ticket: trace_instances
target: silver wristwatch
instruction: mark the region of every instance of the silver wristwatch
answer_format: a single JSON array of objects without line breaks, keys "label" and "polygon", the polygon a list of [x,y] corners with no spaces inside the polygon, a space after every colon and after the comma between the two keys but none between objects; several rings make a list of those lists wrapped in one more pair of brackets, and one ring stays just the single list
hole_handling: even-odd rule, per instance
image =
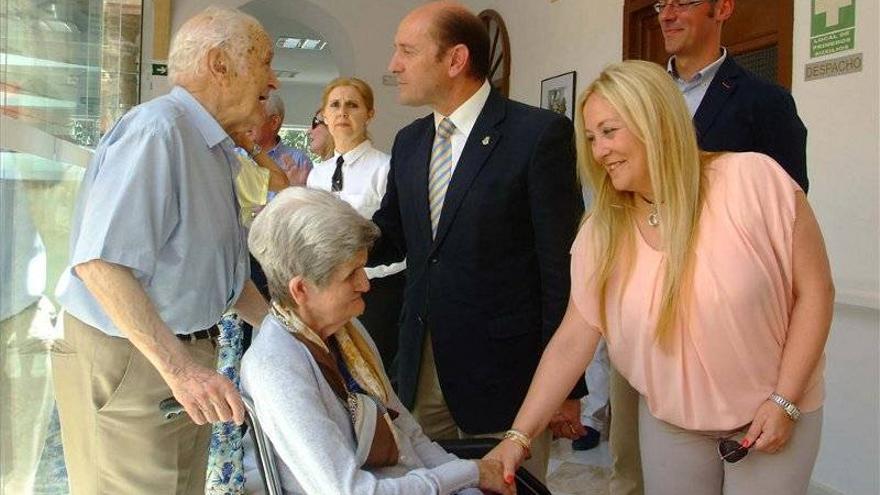
[{"label": "silver wristwatch", "polygon": [[774,392],[769,397],[769,399],[780,406],[792,421],[798,421],[801,415],[801,412],[796,405],[787,399],[778,394]]}]

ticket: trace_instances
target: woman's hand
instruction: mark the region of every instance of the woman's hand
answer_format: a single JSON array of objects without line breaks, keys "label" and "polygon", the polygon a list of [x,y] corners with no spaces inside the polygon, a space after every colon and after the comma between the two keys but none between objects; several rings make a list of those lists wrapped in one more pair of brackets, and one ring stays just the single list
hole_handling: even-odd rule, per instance
[{"label": "woman's hand", "polygon": [[771,454],[778,452],[786,445],[790,438],[795,424],[780,406],[767,399],[759,408],[744,439],[741,443],[746,447],[753,445],[755,449]]},{"label": "woman's hand", "polygon": [[487,457],[478,461],[479,475],[479,488],[494,493],[498,493],[504,495],[516,495],[516,485],[512,481],[507,483],[507,479],[503,476],[504,467],[500,461],[495,459],[489,459],[487,454]]},{"label": "woman's hand", "polygon": [[504,439],[484,457],[483,460],[492,460],[500,462],[503,467],[503,479],[506,484],[514,485],[515,472],[523,461],[526,459],[526,452],[524,448],[512,440]]}]

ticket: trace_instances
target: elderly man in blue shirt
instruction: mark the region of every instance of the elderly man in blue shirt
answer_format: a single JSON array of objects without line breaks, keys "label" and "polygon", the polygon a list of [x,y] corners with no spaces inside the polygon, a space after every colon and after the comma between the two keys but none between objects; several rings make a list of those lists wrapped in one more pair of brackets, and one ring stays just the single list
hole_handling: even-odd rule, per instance
[{"label": "elderly man in blue shirt", "polygon": [[285,115],[285,108],[283,100],[277,93],[272,93],[266,103],[266,117],[262,125],[257,128],[256,142],[257,146],[252,152],[256,157],[262,151],[275,161],[284,172],[291,186],[304,186],[313,165],[311,161],[303,151],[290,147],[283,143],[279,134]]},{"label": "elderly man in blue shirt", "polygon": [[[72,225],[70,265],[59,282],[58,297],[65,309],[64,336],[53,349],[53,373],[72,494],[124,493],[203,494],[210,422],[243,420],[244,408],[234,384],[214,370],[216,323],[231,306],[249,322],[258,324],[268,307],[249,279],[248,252],[238,213],[234,182],[239,166],[229,135],[261,124],[264,101],[279,84],[270,66],[273,54],[271,40],[257,20],[233,9],[208,8],[185,23],[173,39],[169,61],[172,92],[127,112],[103,138],[83,179]],[[158,412],[158,402],[172,395],[185,407],[188,415],[165,423]]]}]

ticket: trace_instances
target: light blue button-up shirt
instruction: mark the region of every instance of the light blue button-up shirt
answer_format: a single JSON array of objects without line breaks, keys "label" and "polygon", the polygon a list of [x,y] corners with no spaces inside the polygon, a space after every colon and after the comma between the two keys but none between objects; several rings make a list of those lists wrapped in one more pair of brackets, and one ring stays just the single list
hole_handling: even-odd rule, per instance
[{"label": "light blue button-up shirt", "polygon": [[675,56],[671,57],[668,62],[667,70],[678,86],[684,97],[691,116],[694,116],[706,93],[708,88],[727,56],[726,48],[722,48],[722,54],[717,60],[705,67],[696,74],[691,79],[686,81],[680,77],[675,67]]},{"label": "light blue button-up shirt", "polygon": [[[285,173],[291,172],[291,168],[306,169],[310,171],[313,167],[312,162],[304,152],[286,145],[279,140],[272,149],[267,150],[267,154],[272,158]],[[289,157],[290,164],[284,158],[285,156]]]},{"label": "light blue button-up shirt", "polygon": [[234,181],[239,165],[234,153],[232,141],[220,125],[192,95],[181,87],[175,87],[170,93],[137,107],[125,115],[102,139],[82,181],[72,224],[70,265],[58,282],[57,297],[70,314],[110,335],[123,336],[71,268],[77,265],[98,259],[128,267],[144,288],[164,322],[177,334],[187,334],[213,325],[236,300],[249,273],[249,262],[244,231],[240,224]]}]

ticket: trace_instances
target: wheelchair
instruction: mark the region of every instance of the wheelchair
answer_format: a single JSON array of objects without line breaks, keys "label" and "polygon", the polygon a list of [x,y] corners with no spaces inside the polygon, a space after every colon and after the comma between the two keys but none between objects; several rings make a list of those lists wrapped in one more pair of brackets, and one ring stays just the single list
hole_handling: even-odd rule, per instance
[{"label": "wheelchair", "polygon": [[[249,434],[255,449],[255,459],[263,481],[265,495],[283,495],[281,480],[278,470],[274,452],[270,441],[257,418],[253,402],[249,398],[242,396],[246,414],[245,420]],[[476,438],[459,440],[444,440],[436,442],[446,450],[463,459],[479,459],[491,450],[500,440],[493,438]],[[552,495],[546,486],[524,468],[520,468],[516,474],[517,493],[523,495]],[[184,412],[183,408],[174,398],[167,398],[160,403],[159,408],[164,417],[169,420]]]}]

